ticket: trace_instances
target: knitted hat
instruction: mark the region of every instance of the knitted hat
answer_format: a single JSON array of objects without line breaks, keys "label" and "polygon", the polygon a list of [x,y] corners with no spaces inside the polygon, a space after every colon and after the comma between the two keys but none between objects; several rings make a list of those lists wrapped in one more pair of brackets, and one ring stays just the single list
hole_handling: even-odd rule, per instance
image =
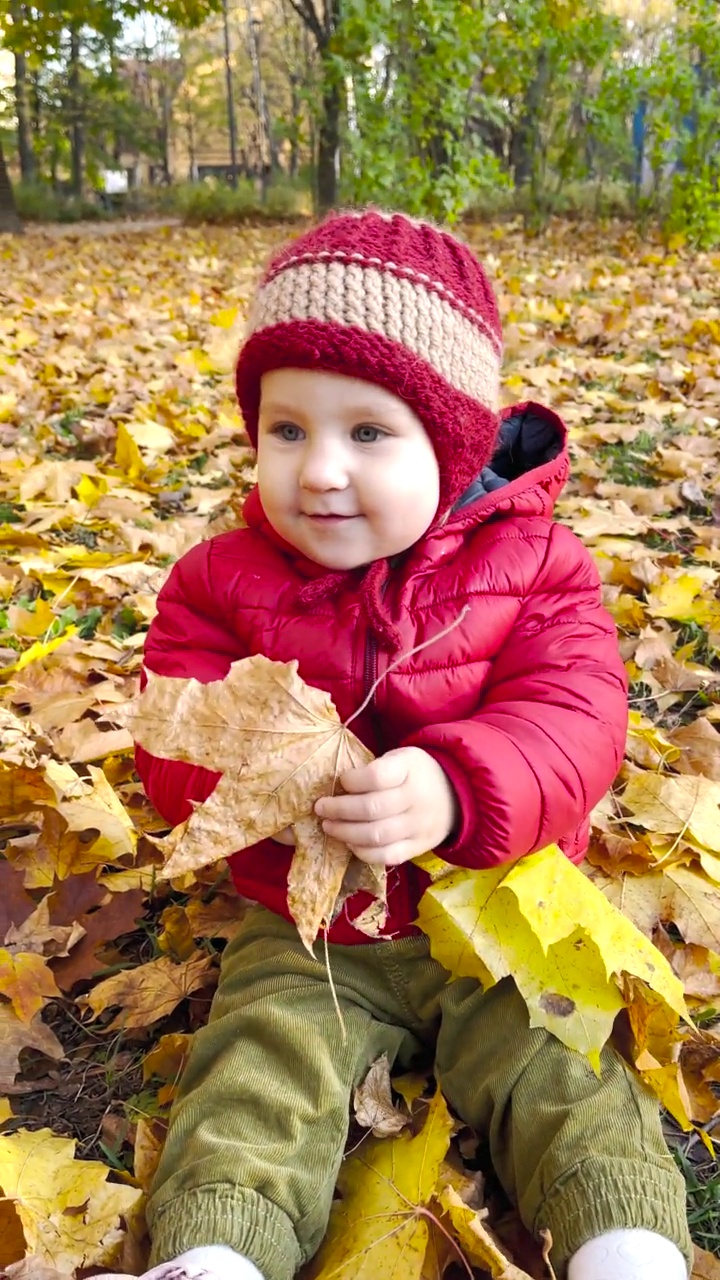
[{"label": "knitted hat", "polygon": [[256,446],[262,374],[281,367],[326,370],[376,383],[404,400],[420,417],[434,445],[440,472],[440,515],[448,510],[491,458],[499,426],[497,407],[502,343],[500,321],[494,292],[479,262],[469,248],[444,231],[405,216],[371,211],[334,215],[284,248],[269,264],[257,294],[236,371],[237,394],[246,429]]}]

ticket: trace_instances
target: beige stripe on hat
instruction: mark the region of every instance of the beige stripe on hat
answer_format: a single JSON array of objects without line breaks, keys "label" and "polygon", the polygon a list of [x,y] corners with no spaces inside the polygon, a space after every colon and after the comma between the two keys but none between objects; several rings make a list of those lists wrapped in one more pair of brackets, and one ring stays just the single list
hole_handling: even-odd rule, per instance
[{"label": "beige stripe on hat", "polygon": [[481,327],[434,289],[410,278],[400,278],[391,271],[335,260],[307,262],[285,268],[259,289],[249,320],[246,336],[277,324],[311,320],[351,327],[378,334],[400,344],[425,361],[454,388],[496,411],[499,398],[500,353]]}]

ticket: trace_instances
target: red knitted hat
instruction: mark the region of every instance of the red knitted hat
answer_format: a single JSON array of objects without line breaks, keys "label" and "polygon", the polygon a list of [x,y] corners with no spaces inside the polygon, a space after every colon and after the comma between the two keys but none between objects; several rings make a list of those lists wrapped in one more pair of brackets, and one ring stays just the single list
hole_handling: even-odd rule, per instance
[{"label": "red knitted hat", "polygon": [[495,296],[481,265],[467,246],[430,224],[400,215],[372,211],[334,215],[290,244],[271,260],[257,293],[236,371],[237,396],[248,434],[256,446],[261,376],[280,367],[327,370],[379,384],[399,397],[417,413],[433,441],[440,470],[440,513],[447,511],[492,457],[499,424],[497,408],[502,345],[501,326]]}]

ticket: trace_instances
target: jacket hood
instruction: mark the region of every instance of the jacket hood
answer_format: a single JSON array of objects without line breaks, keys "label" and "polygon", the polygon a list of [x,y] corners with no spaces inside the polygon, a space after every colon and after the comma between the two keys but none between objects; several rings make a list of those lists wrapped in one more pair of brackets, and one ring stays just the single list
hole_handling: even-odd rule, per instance
[{"label": "jacket hood", "polygon": [[[503,414],[496,448],[490,464],[483,469],[454,506],[453,515],[502,490],[509,490],[503,496],[509,499],[515,514],[524,514],[522,508],[530,492],[539,487],[549,506],[542,514],[551,514],[554,503],[565,482],[568,471],[552,465],[560,460],[566,461],[567,432],[563,422],[551,411],[533,402],[512,407]],[[536,514],[536,495],[531,501],[532,514]]]}]

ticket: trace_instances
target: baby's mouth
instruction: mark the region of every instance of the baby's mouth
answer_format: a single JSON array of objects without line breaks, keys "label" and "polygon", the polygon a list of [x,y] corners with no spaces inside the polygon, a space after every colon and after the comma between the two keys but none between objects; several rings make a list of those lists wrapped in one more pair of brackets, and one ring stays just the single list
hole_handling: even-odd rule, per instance
[{"label": "baby's mouth", "polygon": [[355,516],[336,513],[314,513],[304,512],[305,517],[313,521],[324,523],[335,523],[342,522],[356,518]]}]

